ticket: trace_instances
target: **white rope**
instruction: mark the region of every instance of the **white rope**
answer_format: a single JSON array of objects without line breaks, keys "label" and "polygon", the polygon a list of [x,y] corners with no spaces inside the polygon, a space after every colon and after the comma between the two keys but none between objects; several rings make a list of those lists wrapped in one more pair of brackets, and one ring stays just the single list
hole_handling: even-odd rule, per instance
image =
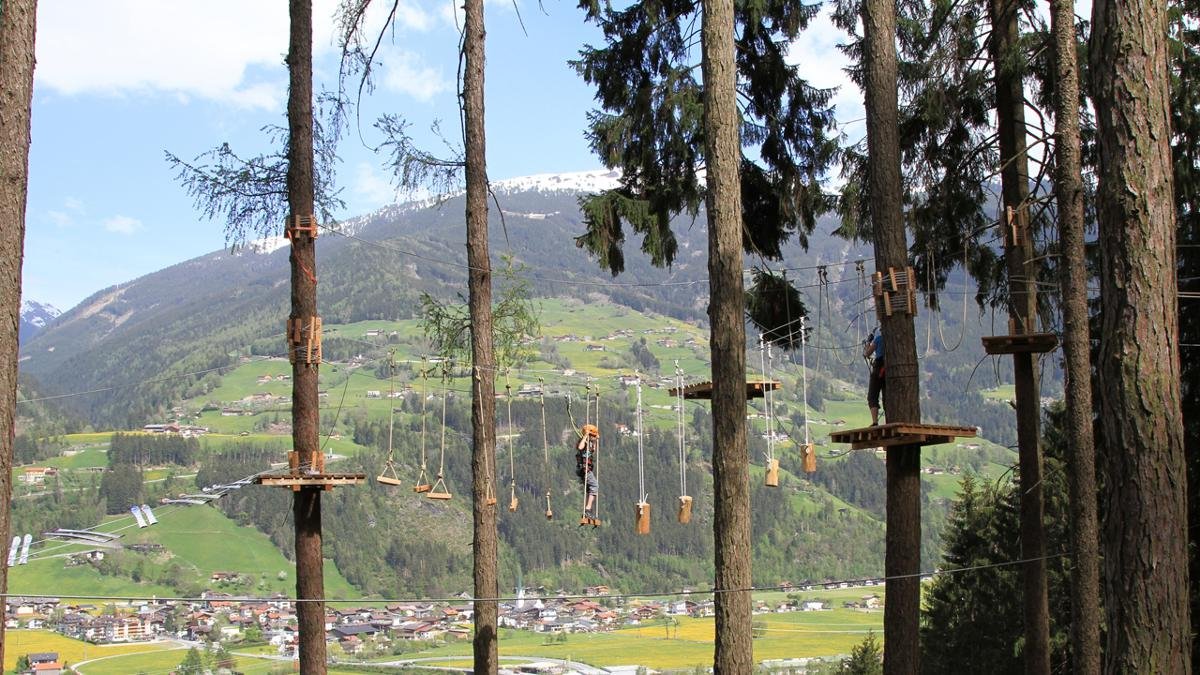
[{"label": "white rope", "polygon": [[770,345],[760,333],[760,354],[762,365],[764,396],[765,418],[767,434],[767,446],[766,457],[768,461],[775,459],[774,448],[774,434],[772,408],[773,404],[772,388],[770,384],[770,372],[768,364],[768,357],[771,352]]},{"label": "white rope", "polygon": [[806,321],[806,317],[801,317],[801,341],[802,393],[803,398],[801,403],[804,417],[804,436],[806,446],[810,443],[808,411],[807,386],[806,347],[807,340]]},{"label": "white rope", "polygon": [[677,390],[676,416],[678,452],[680,468],[680,496],[687,496],[686,479],[686,454],[684,400],[683,391],[683,373],[679,366],[679,361],[675,360],[675,370]]},{"label": "white rope", "polygon": [[641,383],[640,373],[636,374],[637,401],[636,412],[638,464],[640,502],[646,502],[647,496],[645,485],[644,460],[643,425],[642,388]]}]

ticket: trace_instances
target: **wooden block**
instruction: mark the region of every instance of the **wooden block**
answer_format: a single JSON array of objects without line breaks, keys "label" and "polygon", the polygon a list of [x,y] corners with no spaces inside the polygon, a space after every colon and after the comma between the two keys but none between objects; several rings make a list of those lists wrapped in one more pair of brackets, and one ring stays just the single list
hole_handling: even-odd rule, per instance
[{"label": "wooden block", "polygon": [[377,482],[382,484],[394,486],[398,486],[402,484],[402,481],[394,477],[382,474],[376,477]]},{"label": "wooden block", "polygon": [[426,495],[428,499],[439,500],[448,500],[452,498],[451,494],[447,492],[430,492]]},{"label": "wooden block", "polygon": [[519,501],[517,497],[513,496],[510,500],[508,510],[511,512],[516,512],[518,508]]},{"label": "wooden block", "polygon": [[809,443],[802,446],[803,458],[803,469],[808,474],[812,474],[816,472],[817,468],[817,464],[814,444]]},{"label": "wooden block", "polygon": [[650,504],[645,502],[638,502],[636,505],[636,532],[640,535],[648,534],[650,531]]},{"label": "wooden block", "polygon": [[693,500],[691,496],[684,495],[677,498],[679,499],[678,522],[682,524],[688,524],[691,519]]},{"label": "wooden block", "polygon": [[779,483],[779,461],[776,457],[771,459],[767,460],[766,470],[765,485],[769,487],[778,487]]}]

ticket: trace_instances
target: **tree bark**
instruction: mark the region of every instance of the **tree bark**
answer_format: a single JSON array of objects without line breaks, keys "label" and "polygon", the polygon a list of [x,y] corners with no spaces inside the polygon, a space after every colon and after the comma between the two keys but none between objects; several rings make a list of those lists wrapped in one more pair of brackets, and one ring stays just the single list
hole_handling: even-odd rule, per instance
[{"label": "tree bark", "polygon": [[1080,675],[1098,675],[1101,670],[1098,535],[1090,351],[1090,334],[1087,295],[1087,272],[1084,241],[1085,225],[1079,119],[1080,94],[1074,4],[1066,0],[1050,0],[1051,24],[1055,50],[1055,145],[1056,161],[1055,192],[1058,206],[1063,326],[1063,344],[1066,378],[1066,416],[1064,423],[1068,454],[1068,480],[1071,521],[1070,535],[1073,564],[1071,579],[1072,619],[1071,630],[1073,671]]},{"label": "tree bark", "polygon": [[[0,541],[9,542],[11,534],[11,474],[15,428],[14,423],[17,389],[18,337],[20,317],[23,251],[28,179],[28,159],[31,129],[31,107],[35,53],[36,0],[3,0],[0,4],[0,315],[4,316],[0,324]],[[8,570],[4,560],[0,560],[0,593],[7,593]],[[3,661],[5,642],[3,628],[0,624],[0,662]]]},{"label": "tree bark", "polygon": [[[1036,282],[1038,266],[1035,262],[1028,207],[1029,184],[1022,70],[1018,65],[1019,36],[1018,15],[1021,5],[1013,0],[990,0],[989,11],[992,28],[989,46],[995,74],[996,104],[1002,189],[1001,228],[1004,234],[1009,290],[1009,314],[1013,332],[1020,334],[1038,332]],[[1013,356],[1020,474],[1021,546],[1023,579],[1025,643],[1023,649],[1025,672],[1031,675],[1050,675],[1049,610],[1043,523],[1042,459],[1039,445],[1040,393],[1032,354],[1016,352]]]},{"label": "tree bark", "polygon": [[742,217],[740,179],[740,118],[737,107],[734,43],[734,9],[732,0],[704,0],[702,8],[702,69],[704,84],[704,117],[709,250],[711,345],[713,388],[713,442],[716,635],[714,672],[734,675],[753,671],[751,572],[749,475],[745,420],[746,398],[746,370],[744,308],[744,285],[742,273]]},{"label": "tree bark", "polygon": [[1103,533],[1107,628],[1106,672],[1191,673],[1188,595],[1186,481],[1180,390],[1175,219],[1170,132],[1166,33],[1168,8],[1162,0],[1142,0],[1120,3],[1103,0],[1094,3],[1090,52],[1099,141],[1099,217],[1102,312],[1099,375],[1100,408],[1106,452],[1102,453],[1106,493]]},{"label": "tree bark", "polygon": [[[877,270],[905,269],[908,258],[904,223],[897,104],[896,14],[893,0],[865,0],[863,11],[866,116],[869,160],[869,189]],[[919,633],[920,591],[919,577],[921,520],[920,485],[920,447],[902,446],[887,450],[885,566],[887,600],[884,619],[884,669],[887,674],[916,673],[920,670]],[[898,312],[881,319],[885,353],[886,383],[883,400],[887,422],[920,422],[919,384],[914,321],[912,316]]]},{"label": "tree bark", "polygon": [[[312,0],[289,0],[290,32],[287,62],[289,70],[289,94],[287,108],[289,128],[287,184],[289,207],[292,216],[313,216],[314,210],[313,110],[312,103]],[[304,488],[292,493],[295,534],[296,579],[300,672],[306,675],[326,672],[325,602],[311,600],[324,598],[320,488]],[[293,448],[290,463],[294,471],[318,471],[322,466],[319,441],[318,363],[310,363],[296,354],[295,345],[289,344],[293,362]],[[299,232],[291,238],[291,318],[307,328],[317,313],[315,239]]]},{"label": "tree bark", "polygon": [[487,504],[487,496],[494,495],[495,439],[495,364],[492,325],[492,288],[488,232],[486,149],[484,109],[485,32],[483,0],[466,0],[464,49],[466,53],[462,96],[466,130],[466,181],[467,259],[469,268],[469,296],[473,373],[472,437],[473,441],[472,472],[474,580],[475,607],[474,672],[494,674],[498,668],[497,628],[498,610],[497,533],[495,504]]}]

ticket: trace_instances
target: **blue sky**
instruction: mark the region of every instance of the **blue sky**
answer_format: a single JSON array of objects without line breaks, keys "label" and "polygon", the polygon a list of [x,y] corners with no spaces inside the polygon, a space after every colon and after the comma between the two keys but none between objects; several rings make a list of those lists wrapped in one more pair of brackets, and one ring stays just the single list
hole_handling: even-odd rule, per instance
[{"label": "blue sky", "polygon": [[[267,150],[260,127],[283,122],[286,88],[287,3],[283,0],[208,0],[202,3],[152,0],[40,1],[24,273],[24,297],[68,309],[94,292],[224,246],[223,224],[200,218],[163,158],[166,149],[188,160],[225,140],[247,156]],[[567,64],[583,44],[600,41],[573,2],[487,0],[488,53],[486,106],[489,174],[494,180],[538,173],[582,171],[600,166],[583,139],[587,112],[593,107],[592,92]],[[377,142],[369,121],[381,111],[407,117],[414,133],[436,151],[440,148],[427,130],[439,118],[447,136],[458,136],[455,91],[457,31],[452,0],[401,0],[398,25],[382,54],[383,69],[362,118],[366,141]],[[861,119],[861,97],[840,71],[845,62],[835,46],[841,37],[824,15],[791,51],[805,73],[816,86],[843,86],[837,98],[840,119]],[[347,205],[343,218],[364,213],[398,199],[380,163],[353,134],[342,143],[339,179]],[[333,17],[337,0],[314,0],[315,79],[330,86],[337,67]],[[846,131],[853,138],[860,125],[852,123]],[[519,7],[527,35],[522,30],[514,7]]]}]

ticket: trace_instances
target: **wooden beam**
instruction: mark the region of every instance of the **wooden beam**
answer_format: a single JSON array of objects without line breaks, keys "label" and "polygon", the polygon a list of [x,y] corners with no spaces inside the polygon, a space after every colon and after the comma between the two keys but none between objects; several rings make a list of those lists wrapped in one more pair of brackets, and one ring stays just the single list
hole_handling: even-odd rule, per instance
[{"label": "wooden beam", "polygon": [[955,438],[976,436],[976,429],[972,427],[911,423],[891,423],[887,424],[830,433],[830,441],[838,443],[849,443],[852,449],[886,448],[895,446],[916,445],[921,446],[942,444],[952,442]]},{"label": "wooden beam", "polygon": [[[702,382],[684,386],[682,390],[684,398],[690,400],[712,400],[713,382]],[[764,397],[767,390],[777,390],[781,388],[781,383],[777,381],[751,380],[746,383],[747,400]],[[668,389],[668,394],[673,397],[680,395],[680,387]]]}]

